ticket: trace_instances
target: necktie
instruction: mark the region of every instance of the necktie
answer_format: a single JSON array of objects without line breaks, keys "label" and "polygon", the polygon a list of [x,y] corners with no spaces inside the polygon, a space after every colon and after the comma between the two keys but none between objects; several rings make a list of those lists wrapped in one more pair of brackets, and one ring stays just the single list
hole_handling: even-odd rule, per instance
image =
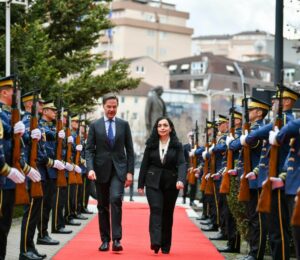
[{"label": "necktie", "polygon": [[113,147],[114,143],[114,137],[112,125],[113,120],[109,120],[108,135],[108,140],[111,147]]}]

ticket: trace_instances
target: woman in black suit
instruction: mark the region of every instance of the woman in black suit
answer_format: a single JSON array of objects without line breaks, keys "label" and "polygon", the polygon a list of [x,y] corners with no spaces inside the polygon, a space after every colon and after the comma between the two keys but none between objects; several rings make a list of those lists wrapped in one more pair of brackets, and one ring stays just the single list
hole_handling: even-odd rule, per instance
[{"label": "woman in black suit", "polygon": [[151,243],[151,248],[157,254],[161,248],[162,253],[167,254],[169,253],[171,245],[173,218],[173,214],[177,197],[180,189],[184,189],[184,184],[186,177],[186,168],[182,145],[177,138],[173,123],[168,117],[161,117],[157,119],[150,136],[146,143],[146,147],[140,170],[138,184],[138,191],[142,196],[144,193],[144,188],[146,185],[146,194],[150,209],[150,219],[149,228]]}]

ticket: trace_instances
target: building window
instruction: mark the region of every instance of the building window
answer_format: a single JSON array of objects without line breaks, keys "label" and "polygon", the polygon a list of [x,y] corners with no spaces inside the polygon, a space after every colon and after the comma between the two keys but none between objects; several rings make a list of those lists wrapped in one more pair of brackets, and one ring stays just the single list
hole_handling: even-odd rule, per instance
[{"label": "building window", "polygon": [[154,37],[155,35],[155,31],[153,30],[147,30],[147,35],[151,37]]},{"label": "building window", "polygon": [[169,70],[170,74],[175,74],[177,69],[177,65],[175,64],[171,64],[173,65],[169,65]]},{"label": "building window", "polygon": [[121,96],[121,103],[124,103],[125,101],[125,97],[123,96]]},{"label": "building window", "polygon": [[140,74],[144,74],[145,71],[144,66],[140,65],[137,65],[135,70],[136,72],[136,73]]},{"label": "building window", "polygon": [[238,83],[236,82],[232,82],[232,90],[235,91],[233,92],[238,91]]},{"label": "building window", "polygon": [[133,113],[132,114],[132,119],[134,120],[138,119],[138,116],[136,112],[135,112]]},{"label": "building window", "polygon": [[182,73],[187,73],[189,70],[190,65],[188,64],[182,64],[180,68]]},{"label": "building window", "polygon": [[160,56],[163,56],[161,57],[166,56],[167,51],[166,50],[165,48],[160,48]]},{"label": "building window", "polygon": [[207,69],[207,62],[205,61],[201,61],[197,62],[192,62],[191,65],[191,74],[194,75],[201,75],[205,73]]},{"label": "building window", "polygon": [[226,69],[230,74],[234,74],[235,70],[233,66],[230,65],[226,65]]},{"label": "building window", "polygon": [[259,71],[262,81],[269,82],[271,81],[271,73],[266,71]]},{"label": "building window", "polygon": [[162,40],[166,38],[167,36],[167,32],[160,32],[159,35],[160,40]]},{"label": "building window", "polygon": [[295,70],[294,68],[289,68],[291,69],[284,69],[284,81],[287,82],[291,83],[294,82]]},{"label": "building window", "polygon": [[153,13],[144,13],[144,19],[149,22],[155,22],[156,21],[155,16]]},{"label": "building window", "polygon": [[183,80],[180,80],[176,81],[176,88],[181,89],[183,86]]},{"label": "building window", "polygon": [[147,56],[153,56],[154,54],[154,48],[150,46],[149,45],[146,49]]},{"label": "building window", "polygon": [[194,82],[194,88],[199,88],[203,87],[203,79],[195,79]]},{"label": "building window", "polygon": [[138,97],[134,97],[134,103],[138,103]]}]

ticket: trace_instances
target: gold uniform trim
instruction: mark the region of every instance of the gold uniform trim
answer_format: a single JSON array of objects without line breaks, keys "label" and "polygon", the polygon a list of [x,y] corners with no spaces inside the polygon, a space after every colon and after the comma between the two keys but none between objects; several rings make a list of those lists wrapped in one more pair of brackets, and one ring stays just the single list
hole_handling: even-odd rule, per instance
[{"label": "gold uniform trim", "polygon": [[48,158],[47,167],[49,168],[53,167],[54,163],[54,162],[55,161],[50,158]]},{"label": "gold uniform trim", "polygon": [[34,203],[34,199],[32,197],[31,201],[29,213],[26,221],[26,225],[24,237],[24,251],[27,252],[27,245],[28,229],[30,220],[32,211],[33,203]]},{"label": "gold uniform trim", "polygon": [[13,80],[11,79],[7,80],[5,80],[0,82],[0,87],[8,86],[12,87],[13,85]]},{"label": "gold uniform trim", "polygon": [[22,169],[26,176],[29,172],[30,172],[31,168],[26,162],[24,166],[23,168],[24,169]]},{"label": "gold uniform trim", "polygon": [[6,176],[8,175],[11,169],[11,168],[6,162],[5,164],[2,168],[0,172],[1,175]]},{"label": "gold uniform trim", "polygon": [[264,110],[269,110],[269,106],[258,102],[252,101],[251,101],[249,105],[249,109],[257,108],[266,109]]},{"label": "gold uniform trim", "polygon": [[283,98],[290,98],[294,100],[297,100],[298,99],[298,95],[287,91],[284,91],[282,95]]}]

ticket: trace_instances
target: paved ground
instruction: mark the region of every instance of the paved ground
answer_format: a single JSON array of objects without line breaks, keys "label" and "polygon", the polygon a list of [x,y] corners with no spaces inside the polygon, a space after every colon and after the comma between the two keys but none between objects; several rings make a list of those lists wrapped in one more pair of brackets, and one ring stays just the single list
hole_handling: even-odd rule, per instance
[{"label": "paved ground", "polygon": [[[60,241],[60,244],[56,246],[47,246],[37,245],[37,250],[48,255],[47,259],[50,259],[71,239],[88,223],[95,214],[91,215],[84,215],[90,219],[81,221],[82,225],[78,227],[68,226],[66,228],[73,230],[73,233],[69,235],[51,234],[51,237]],[[19,254],[20,232],[21,225],[20,224],[21,219],[15,219],[13,223],[8,239],[7,260],[14,260],[18,259]],[[200,217],[201,213],[201,205],[196,202],[197,207],[191,208],[188,203],[188,200],[186,204],[182,204],[182,199],[178,198],[177,204],[186,207],[187,213],[193,222],[200,228],[199,220],[196,220],[197,217]],[[243,259],[244,256],[247,255],[248,249],[248,245],[243,241],[241,248],[241,254],[224,254],[225,259]],[[212,241],[216,247],[222,247],[226,245],[226,241]],[[135,202],[136,201],[147,202],[145,197],[136,196],[136,192],[133,198]],[[95,213],[97,212],[96,206],[92,205],[89,205],[89,209]],[[208,237],[215,235],[218,232],[203,232]],[[124,200],[129,202],[129,197],[125,196]],[[271,257],[267,256],[263,259],[271,259]],[[51,230],[50,225],[49,226],[49,230]],[[295,259],[294,257],[290,259]],[[128,191],[125,192],[128,193]]]}]

